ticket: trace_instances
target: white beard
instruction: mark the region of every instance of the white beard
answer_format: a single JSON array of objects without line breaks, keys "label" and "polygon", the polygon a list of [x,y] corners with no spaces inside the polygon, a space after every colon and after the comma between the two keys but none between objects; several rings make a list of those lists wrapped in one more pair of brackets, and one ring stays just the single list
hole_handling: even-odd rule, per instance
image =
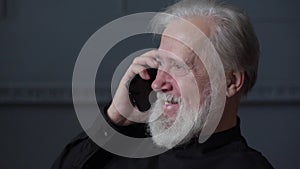
[{"label": "white beard", "polygon": [[178,145],[183,144],[189,141],[198,134],[199,134],[202,128],[208,113],[207,98],[204,102],[200,107],[200,111],[196,108],[186,108],[182,101],[178,101],[179,109],[176,114],[176,119],[171,119],[167,117],[164,113],[162,107],[165,102],[166,94],[162,93],[158,93],[157,97],[158,97],[157,101],[155,102],[150,111],[151,114],[149,118],[149,130],[152,136],[152,139],[155,144],[160,147],[164,147],[170,149]]}]

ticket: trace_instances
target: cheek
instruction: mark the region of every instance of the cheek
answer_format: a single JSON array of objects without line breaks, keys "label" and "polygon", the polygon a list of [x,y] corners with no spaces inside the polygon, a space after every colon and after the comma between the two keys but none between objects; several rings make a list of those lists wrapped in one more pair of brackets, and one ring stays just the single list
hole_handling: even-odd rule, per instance
[{"label": "cheek", "polygon": [[172,89],[172,93],[170,94],[177,96],[181,96],[181,88],[182,84],[184,84],[181,79],[181,78],[176,77],[172,76],[172,82],[171,80]]},{"label": "cheek", "polygon": [[189,107],[194,106],[199,104],[200,102],[201,95],[200,94],[202,89],[196,84],[198,84],[197,81],[194,76],[187,76],[185,77],[177,80],[180,92],[181,97],[185,106]]}]

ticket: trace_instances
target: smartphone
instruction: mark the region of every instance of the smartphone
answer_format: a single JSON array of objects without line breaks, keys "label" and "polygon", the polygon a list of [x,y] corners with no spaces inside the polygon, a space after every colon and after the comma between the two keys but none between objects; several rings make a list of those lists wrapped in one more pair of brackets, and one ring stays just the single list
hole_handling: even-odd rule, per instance
[{"label": "smartphone", "polygon": [[151,87],[152,82],[155,80],[157,72],[157,69],[151,68],[150,67],[147,71],[150,77],[150,79],[149,80],[145,80],[143,79],[137,74],[131,81],[128,88],[129,93],[129,97],[132,105],[138,108],[139,111],[144,112],[145,112],[150,109],[151,105],[149,98],[150,93],[153,91]]}]

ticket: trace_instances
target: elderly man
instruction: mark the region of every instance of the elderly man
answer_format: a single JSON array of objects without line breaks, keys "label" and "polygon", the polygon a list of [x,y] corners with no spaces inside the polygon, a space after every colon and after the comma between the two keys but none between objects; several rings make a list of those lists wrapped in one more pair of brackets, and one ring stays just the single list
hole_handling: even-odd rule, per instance
[{"label": "elderly man", "polygon": [[[207,0],[183,0],[169,7],[165,12],[171,15],[157,15],[153,20],[152,25],[154,29],[163,29],[159,48],[136,57],[124,75],[114,96],[112,103],[105,109],[107,120],[117,128],[126,128],[126,126],[136,126],[126,129],[127,134],[136,135],[137,132],[150,134],[156,146],[168,149],[168,151],[158,155],[145,158],[130,158],[118,156],[107,152],[95,145],[84,133],[69,144],[53,166],[53,169],[60,168],[96,168],[113,169],[126,168],[130,169],[139,168],[151,169],[156,168],[201,168],[214,169],[225,168],[252,169],[256,168],[267,169],[273,168],[263,155],[249,147],[240,132],[239,121],[237,114],[241,97],[249,92],[256,80],[259,54],[259,44],[248,17],[242,12],[235,8],[225,4]],[[140,112],[138,104],[142,99],[132,95],[129,91],[131,82],[138,74],[140,79],[151,81],[151,87],[157,94],[157,99],[147,114]],[[217,119],[209,121],[210,109],[209,105],[214,101],[213,90],[217,93],[224,93],[225,102],[223,108],[212,135],[203,143],[198,141],[205,127]],[[218,76],[211,69],[215,63],[210,63],[210,57],[220,57],[222,64],[218,66],[222,69],[224,76],[224,87],[212,83],[213,76]],[[202,49],[206,42],[207,37],[214,48],[210,52],[206,47]],[[135,124],[142,121],[147,123],[148,131],[147,131]],[[145,69],[150,68],[158,69],[155,76]],[[192,30],[196,27],[200,32]]]}]

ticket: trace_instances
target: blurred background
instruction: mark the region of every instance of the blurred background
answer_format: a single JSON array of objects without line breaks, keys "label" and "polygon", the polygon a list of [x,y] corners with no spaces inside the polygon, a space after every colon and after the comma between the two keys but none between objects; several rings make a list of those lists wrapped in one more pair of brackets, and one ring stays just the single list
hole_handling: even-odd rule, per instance
[{"label": "blurred background", "polygon": [[[0,0],[0,131],[1,135],[0,144],[0,169],[48,169],[66,144],[78,133],[82,130],[73,108],[71,88],[73,68],[81,48],[91,35],[105,24],[124,15],[139,12],[159,11],[175,0],[116,0],[112,1],[88,0]],[[262,152],[275,168],[294,169],[299,169],[300,134],[299,130],[300,110],[300,59],[298,50],[300,34],[300,14],[299,9],[300,1],[292,0],[229,0],[227,1],[246,10],[251,18],[261,44],[261,54],[258,80],[256,86],[247,99],[243,100],[239,113],[242,131],[250,146]],[[110,100],[109,87],[111,77],[109,73],[120,59],[137,50],[157,45],[150,36],[142,35],[123,40],[107,54],[107,64],[103,65],[107,70],[101,72],[101,78],[97,78],[97,95],[99,104],[104,104]]]}]

